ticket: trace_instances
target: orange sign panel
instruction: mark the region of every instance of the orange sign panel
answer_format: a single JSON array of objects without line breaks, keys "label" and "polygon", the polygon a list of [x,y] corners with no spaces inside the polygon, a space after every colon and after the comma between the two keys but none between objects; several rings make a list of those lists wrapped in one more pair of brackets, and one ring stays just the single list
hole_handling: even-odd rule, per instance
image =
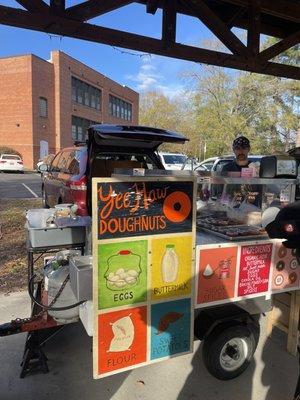
[{"label": "orange sign panel", "polygon": [[234,297],[235,283],[238,246],[231,246],[233,247],[209,248],[200,250],[200,255],[198,269],[198,290],[197,303],[199,304],[225,300]]},{"label": "orange sign panel", "polygon": [[130,308],[120,311],[106,313],[98,315],[98,375],[129,367],[133,365],[139,364],[146,361],[147,343],[147,309],[145,305],[144,307]]}]

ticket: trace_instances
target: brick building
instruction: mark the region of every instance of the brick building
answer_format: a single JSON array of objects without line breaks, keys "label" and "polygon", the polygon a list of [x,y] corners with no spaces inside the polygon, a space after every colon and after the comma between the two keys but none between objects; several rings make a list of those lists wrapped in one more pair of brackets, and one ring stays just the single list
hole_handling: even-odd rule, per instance
[{"label": "brick building", "polygon": [[138,123],[138,113],[139,97],[138,93],[113,81],[64,53],[59,51],[53,51],[49,62],[34,55],[28,55],[4,58],[0,59],[0,146],[9,146],[22,154],[25,167],[32,168],[40,157],[48,153],[54,153],[64,147],[72,145],[75,140],[83,140],[88,124],[102,122],[134,125]]}]

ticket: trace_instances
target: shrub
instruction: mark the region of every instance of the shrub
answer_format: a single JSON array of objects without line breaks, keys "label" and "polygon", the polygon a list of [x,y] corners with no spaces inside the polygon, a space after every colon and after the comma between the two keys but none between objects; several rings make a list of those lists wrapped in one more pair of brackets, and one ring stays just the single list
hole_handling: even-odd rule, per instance
[{"label": "shrub", "polygon": [[5,154],[16,154],[20,156],[22,159],[22,157],[21,153],[17,151],[12,148],[5,146],[0,146],[0,155]]}]

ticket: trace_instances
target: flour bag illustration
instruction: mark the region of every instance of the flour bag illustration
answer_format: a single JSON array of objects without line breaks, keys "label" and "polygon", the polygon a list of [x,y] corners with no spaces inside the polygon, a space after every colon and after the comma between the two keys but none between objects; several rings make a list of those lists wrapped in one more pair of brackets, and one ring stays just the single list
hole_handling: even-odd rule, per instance
[{"label": "flour bag illustration", "polygon": [[171,244],[167,244],[169,245],[166,245],[166,250],[164,254],[162,259],[161,268],[162,280],[166,283],[170,283],[176,281],[178,276],[179,262],[178,256],[175,251],[174,249],[175,245]]},{"label": "flour bag illustration", "polygon": [[134,338],[134,325],[130,317],[131,313],[129,316],[123,317],[111,324],[114,336],[111,341],[110,346],[108,352],[119,352],[123,351],[130,350],[130,346],[132,345]]},{"label": "flour bag illustration", "polygon": [[105,273],[106,284],[107,288],[114,291],[130,289],[139,283],[139,277],[142,271],[140,266],[141,260],[141,256],[133,253],[129,250],[121,250],[116,254],[109,257],[107,261],[108,267]]}]

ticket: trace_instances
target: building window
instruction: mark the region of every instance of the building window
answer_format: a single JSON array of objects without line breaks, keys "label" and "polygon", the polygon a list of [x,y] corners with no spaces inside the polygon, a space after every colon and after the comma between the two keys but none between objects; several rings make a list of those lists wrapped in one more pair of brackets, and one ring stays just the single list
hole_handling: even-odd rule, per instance
[{"label": "building window", "polygon": [[42,97],[40,97],[39,100],[39,113],[40,117],[48,117],[48,103],[46,98]]},{"label": "building window", "polygon": [[98,122],[93,121],[76,116],[72,116],[72,139],[75,141],[85,141],[87,137],[87,129],[88,129],[90,125],[94,125],[100,123]]},{"label": "building window", "polygon": [[73,101],[83,105],[97,110],[101,110],[101,91],[93,86],[86,83],[72,76],[72,99]]},{"label": "building window", "polygon": [[129,121],[132,121],[132,104],[129,103],[112,95],[109,95],[109,114],[114,117]]}]

